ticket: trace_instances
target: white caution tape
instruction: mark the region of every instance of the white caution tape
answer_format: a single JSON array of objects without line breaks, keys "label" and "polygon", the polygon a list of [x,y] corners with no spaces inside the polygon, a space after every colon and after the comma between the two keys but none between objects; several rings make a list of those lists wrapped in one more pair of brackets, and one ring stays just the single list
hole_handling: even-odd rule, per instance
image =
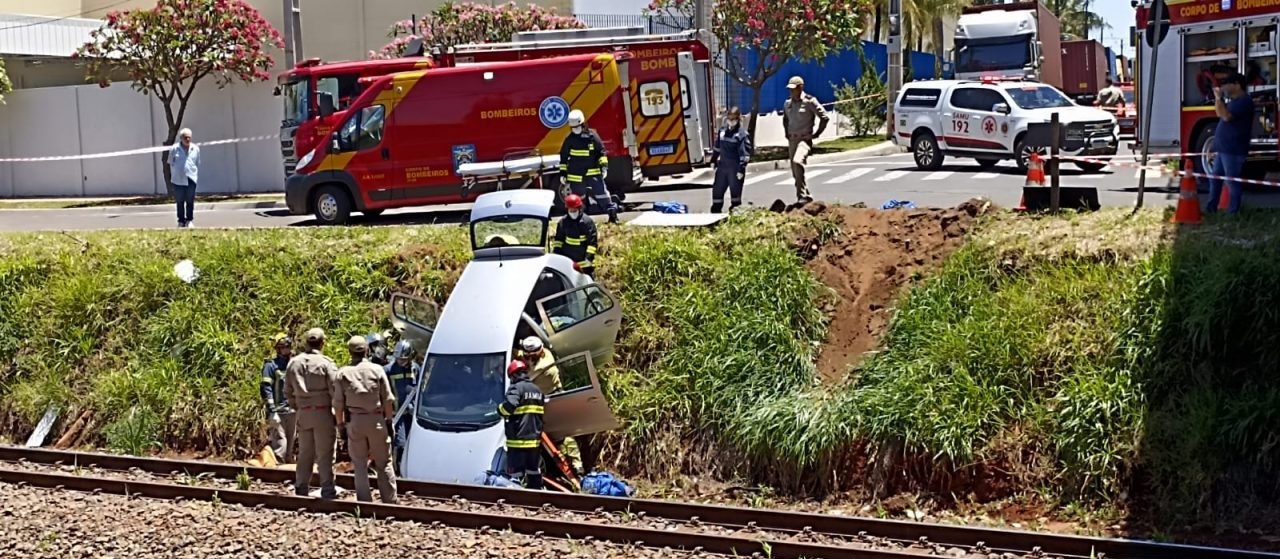
[{"label": "white caution tape", "polygon": [[[173,146],[155,146],[150,147],[110,152],[74,155],[24,158],[0,158],[0,163],[38,162],[63,161],[93,159],[138,155],[163,152],[169,150]],[[250,137],[218,140],[195,143],[202,148],[208,146],[261,141],[279,139],[279,133],[275,134]]]},{"label": "white caution tape", "polygon": [[1176,175],[1185,175],[1199,178],[1214,179],[1249,184],[1275,187],[1280,186],[1280,182],[1251,179],[1238,178],[1183,171],[1178,171]]}]

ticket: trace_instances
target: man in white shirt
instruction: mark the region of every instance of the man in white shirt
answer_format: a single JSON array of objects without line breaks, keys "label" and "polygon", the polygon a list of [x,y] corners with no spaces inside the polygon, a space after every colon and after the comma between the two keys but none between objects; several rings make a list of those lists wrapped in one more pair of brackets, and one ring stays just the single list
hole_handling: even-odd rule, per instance
[{"label": "man in white shirt", "polygon": [[188,128],[184,128],[179,133],[179,142],[172,147],[170,153],[170,159],[171,179],[174,190],[177,207],[178,227],[183,228],[189,227],[193,220],[194,203],[198,177],[198,170],[200,159],[200,148],[192,142],[192,131]]}]

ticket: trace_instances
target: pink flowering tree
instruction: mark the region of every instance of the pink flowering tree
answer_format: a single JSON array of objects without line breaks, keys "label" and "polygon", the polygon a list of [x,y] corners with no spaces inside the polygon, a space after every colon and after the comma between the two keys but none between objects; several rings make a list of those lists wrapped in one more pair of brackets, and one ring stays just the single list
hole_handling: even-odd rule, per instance
[{"label": "pink flowering tree", "polygon": [[493,6],[469,2],[459,3],[447,2],[420,20],[415,28],[410,20],[394,23],[387,34],[392,41],[377,52],[369,52],[370,58],[393,58],[403,55],[409,42],[415,38],[421,38],[428,47],[439,47],[443,49],[461,44],[503,42],[510,41],[515,33],[529,31],[585,28],[584,24],[574,17],[557,15],[555,8],[545,8],[532,4],[522,7],[513,2]]},{"label": "pink flowering tree", "polygon": [[[183,123],[189,103],[199,82],[211,78],[220,89],[236,81],[247,83],[269,80],[273,59],[267,52],[270,47],[283,48],[284,44],[279,34],[259,12],[244,0],[159,0],[154,8],[108,13],[103,27],[91,33],[91,39],[74,54],[86,61],[88,79],[104,87],[110,86],[110,76],[123,71],[129,75],[132,88],[147,95],[155,95],[163,106],[167,126],[166,145],[173,144]],[[167,186],[171,180],[169,165],[162,164]],[[161,158],[163,164],[168,155],[166,151]]]},{"label": "pink flowering tree", "polygon": [[[715,63],[736,81],[753,92],[749,133],[754,137],[763,84],[792,59],[807,61],[821,60],[839,49],[854,45],[862,31],[862,21],[874,0],[724,0],[715,3],[710,19],[711,31],[722,51]],[[648,13],[693,18],[695,8],[693,0],[654,0],[648,7]]]}]

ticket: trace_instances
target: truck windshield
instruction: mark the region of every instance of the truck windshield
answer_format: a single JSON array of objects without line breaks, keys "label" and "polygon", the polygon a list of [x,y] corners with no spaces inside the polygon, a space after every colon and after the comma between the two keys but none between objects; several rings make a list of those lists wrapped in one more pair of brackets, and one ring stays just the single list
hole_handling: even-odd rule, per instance
[{"label": "truck windshield", "polygon": [[1031,64],[1030,34],[996,39],[973,40],[960,42],[957,46],[955,72],[960,73],[973,73],[1009,70],[1021,70]]},{"label": "truck windshield", "polygon": [[509,215],[474,221],[471,225],[473,249],[509,246],[522,246],[545,247],[547,224],[546,219],[530,216]]},{"label": "truck windshield", "polygon": [[307,92],[309,83],[305,80],[285,84],[280,88],[284,104],[284,111],[283,118],[286,126],[295,126],[307,120],[308,113]]},{"label": "truck windshield", "polygon": [[1067,107],[1072,106],[1073,102],[1057,90],[1051,87],[1043,86],[1026,86],[1006,89],[1006,93],[1010,96],[1016,105],[1024,109],[1038,109]]},{"label": "truck windshield", "polygon": [[429,354],[424,365],[424,378],[417,399],[417,415],[420,423],[426,428],[435,430],[459,432],[479,430],[497,423],[499,419],[497,406],[504,398],[506,385],[505,378],[505,353],[492,353],[488,354]]}]

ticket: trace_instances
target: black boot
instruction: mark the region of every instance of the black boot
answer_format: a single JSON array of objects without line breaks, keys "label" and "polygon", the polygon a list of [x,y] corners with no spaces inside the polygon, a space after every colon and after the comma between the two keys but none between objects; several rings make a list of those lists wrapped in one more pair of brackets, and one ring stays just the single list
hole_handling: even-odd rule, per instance
[{"label": "black boot", "polygon": [[616,207],[611,207],[608,211],[608,223],[613,224],[619,224],[618,212]]}]

